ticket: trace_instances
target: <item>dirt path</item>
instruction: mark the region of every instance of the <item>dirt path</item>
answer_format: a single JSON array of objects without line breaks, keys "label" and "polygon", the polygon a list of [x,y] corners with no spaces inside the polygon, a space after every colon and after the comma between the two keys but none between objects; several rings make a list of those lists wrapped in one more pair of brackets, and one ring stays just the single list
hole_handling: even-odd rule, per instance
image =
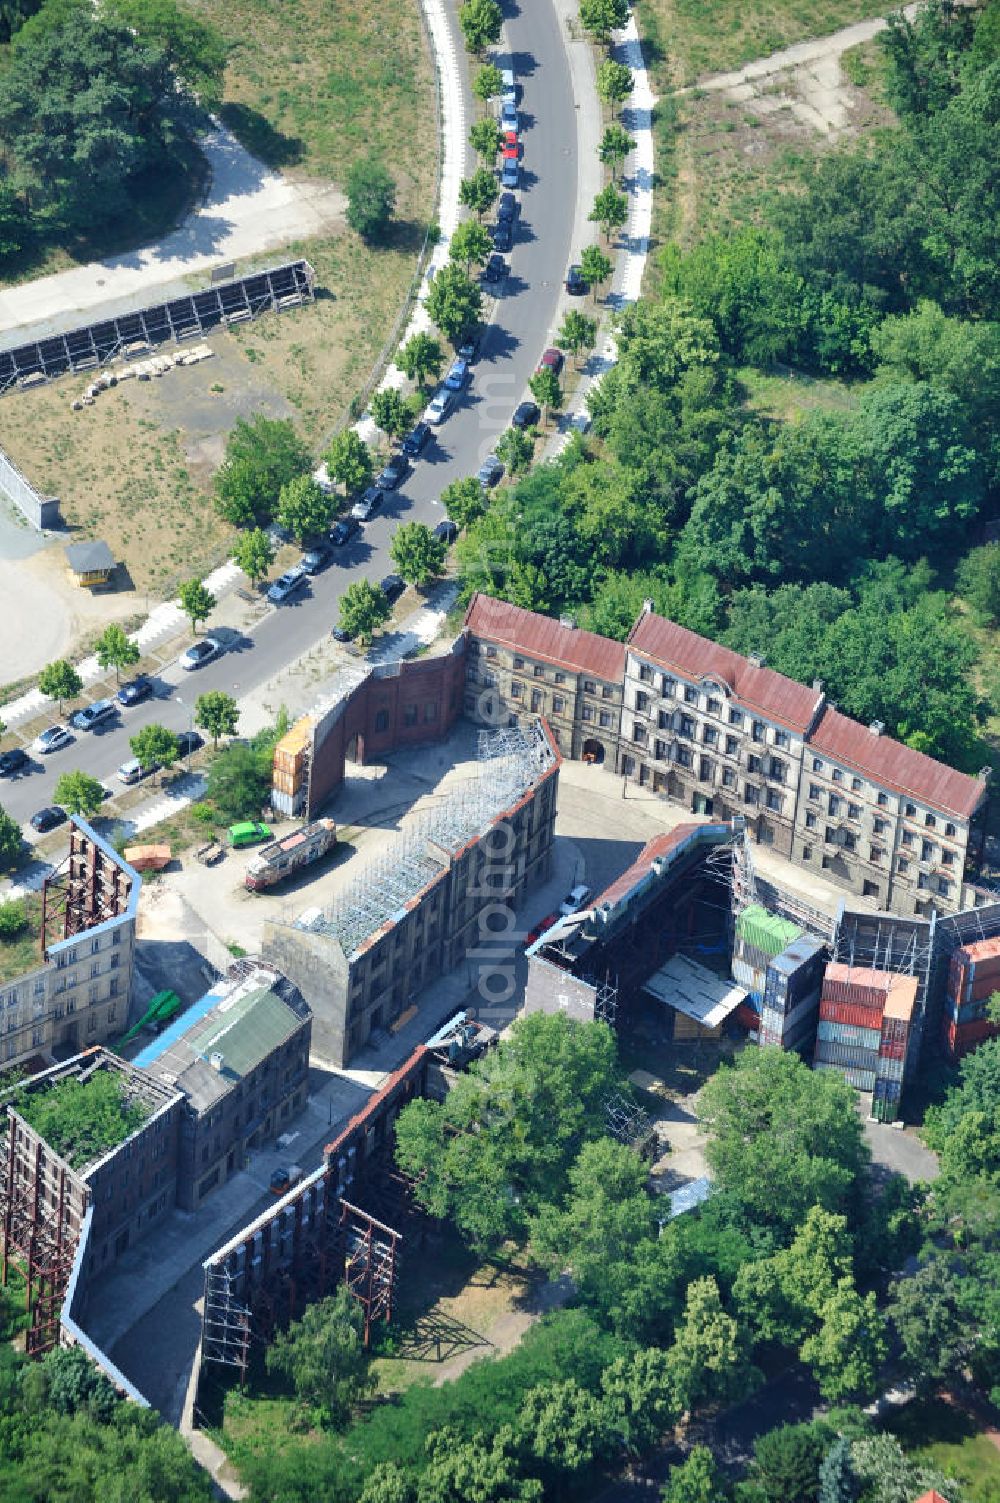
[{"label": "dirt path", "polygon": [[[699,81],[695,88],[702,92],[720,92],[739,102],[753,101],[755,112],[765,116],[789,108],[799,120],[829,137],[837,136],[851,125],[852,98],[839,61],[845,52],[870,40],[886,28],[885,18],[875,18],[851,25],[827,36],[798,43],[764,58],[755,60],[739,70],[710,76]],[[909,17],[915,14],[917,5],[909,5],[903,13]]]}]

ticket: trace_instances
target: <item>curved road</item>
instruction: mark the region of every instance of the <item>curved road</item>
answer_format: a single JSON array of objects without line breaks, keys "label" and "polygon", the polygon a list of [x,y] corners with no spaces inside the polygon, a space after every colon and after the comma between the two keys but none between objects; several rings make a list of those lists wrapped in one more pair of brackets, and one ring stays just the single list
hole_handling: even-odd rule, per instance
[{"label": "curved road", "polygon": [[[522,183],[514,247],[508,258],[510,274],[482,343],[469,391],[418,460],[401,490],[388,496],[384,510],[296,598],[266,615],[224,657],[191,675],[174,665],[161,674],[157,697],[121,714],[104,732],[77,733],[75,744],[42,760],[33,754],[34,770],[25,776],[0,781],[0,804],[22,824],[52,797],[60,773],[83,768],[115,788],[114,770],[131,756],[127,738],[154,719],[176,731],[187,728],[193,697],[214,688],[240,696],[268,679],[326,635],[336,619],[339,599],[346,584],[361,575],[378,581],[392,569],[388,545],[399,521],[414,520],[435,525],[444,515],[437,498],[450,481],[472,475],[506,427],[545,346],[554,340],[571,246],[577,195],[577,121],[568,60],[558,18],[551,0],[509,0],[505,7],[506,35],[521,93]],[[189,703],[177,702],[177,689]]]}]

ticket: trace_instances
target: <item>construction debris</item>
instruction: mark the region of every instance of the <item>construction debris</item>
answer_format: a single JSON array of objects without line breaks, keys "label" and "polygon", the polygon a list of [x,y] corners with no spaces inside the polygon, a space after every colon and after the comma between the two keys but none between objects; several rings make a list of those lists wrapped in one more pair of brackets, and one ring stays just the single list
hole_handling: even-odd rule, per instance
[{"label": "construction debris", "polygon": [[193,347],[179,350],[175,353],[161,353],[153,355],[117,370],[106,369],[86,387],[83,397],[74,399],[71,404],[72,411],[77,411],[92,405],[100,392],[113,388],[122,382],[131,379],[145,381],[162,376],[177,366],[192,366],[212,357],[214,352],[206,342]]}]

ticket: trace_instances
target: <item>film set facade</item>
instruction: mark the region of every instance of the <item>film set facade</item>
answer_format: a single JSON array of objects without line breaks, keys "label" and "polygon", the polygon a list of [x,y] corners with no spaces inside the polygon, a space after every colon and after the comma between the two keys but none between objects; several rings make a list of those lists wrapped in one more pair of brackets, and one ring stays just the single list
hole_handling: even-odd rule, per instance
[{"label": "film set facade", "polygon": [[69,824],[67,854],[42,886],[38,964],[17,977],[0,983],[0,1027],[3,1031],[2,1068],[26,1067],[30,1062],[69,1055],[117,1036],[124,1028],[128,1016],[135,952],[135,933],[141,878],[83,819],[73,815]]}]

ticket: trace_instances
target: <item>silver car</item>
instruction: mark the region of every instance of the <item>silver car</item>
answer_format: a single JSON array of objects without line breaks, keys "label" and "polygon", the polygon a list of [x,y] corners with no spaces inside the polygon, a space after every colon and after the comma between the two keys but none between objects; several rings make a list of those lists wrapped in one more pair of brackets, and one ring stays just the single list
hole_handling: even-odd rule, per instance
[{"label": "silver car", "polygon": [[59,750],[72,743],[74,738],[68,729],[59,723],[46,729],[34,741],[34,749],[43,755]]},{"label": "silver car", "polygon": [[186,671],[193,671],[208,663],[223,652],[223,644],[217,639],[208,637],[192,644],[178,659],[180,666]]},{"label": "silver car", "polygon": [[455,402],[455,393],[445,387],[441,387],[424,412],[424,420],[433,425],[439,425],[448,416]]}]

